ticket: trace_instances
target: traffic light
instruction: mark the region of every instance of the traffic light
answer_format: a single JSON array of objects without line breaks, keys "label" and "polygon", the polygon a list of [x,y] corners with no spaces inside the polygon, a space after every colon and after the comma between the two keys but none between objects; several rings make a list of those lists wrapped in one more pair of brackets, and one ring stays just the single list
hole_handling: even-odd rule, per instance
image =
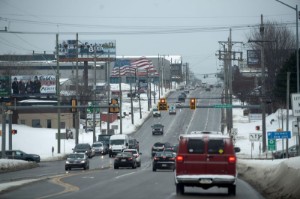
[{"label": "traffic light", "polygon": [[158,103],[158,110],[161,110],[159,111],[164,110],[164,111],[168,110],[168,105],[165,98],[161,98],[159,102]]},{"label": "traffic light", "polygon": [[190,101],[190,109],[195,110],[196,108],[196,98],[191,98]]},{"label": "traffic light", "polygon": [[[119,107],[109,107],[109,113],[119,113]],[[111,101],[110,105],[118,105],[118,99],[111,99]]]},{"label": "traffic light", "polygon": [[72,105],[71,112],[73,113],[77,112],[77,100],[75,99],[71,99],[71,107]]}]

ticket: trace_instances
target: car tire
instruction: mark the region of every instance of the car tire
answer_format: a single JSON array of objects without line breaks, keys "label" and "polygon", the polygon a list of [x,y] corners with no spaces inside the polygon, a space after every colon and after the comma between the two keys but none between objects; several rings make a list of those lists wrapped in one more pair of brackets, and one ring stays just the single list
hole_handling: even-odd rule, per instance
[{"label": "car tire", "polygon": [[154,166],[152,169],[153,172],[156,172],[156,168]]},{"label": "car tire", "polygon": [[114,169],[118,169],[120,167],[114,166]]},{"label": "car tire", "polygon": [[136,169],[137,166],[135,162],[132,166],[132,169]]},{"label": "car tire", "polygon": [[183,195],[184,193],[184,185],[179,183],[177,184],[176,185],[176,194],[178,194]]},{"label": "car tire", "polygon": [[67,166],[65,169],[66,171],[70,170]]},{"label": "car tire", "polygon": [[235,197],[236,193],[236,186],[234,185],[232,185],[228,187],[228,195],[234,195]]}]

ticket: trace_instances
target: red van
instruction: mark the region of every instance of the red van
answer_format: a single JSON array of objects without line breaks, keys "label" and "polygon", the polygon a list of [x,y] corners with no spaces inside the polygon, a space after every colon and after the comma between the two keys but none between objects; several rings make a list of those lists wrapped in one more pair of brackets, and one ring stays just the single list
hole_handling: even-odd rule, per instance
[{"label": "red van", "polygon": [[176,170],[175,174],[176,194],[184,194],[184,186],[194,186],[206,189],[210,188],[214,186],[221,187],[227,187],[229,195],[236,195],[236,180],[237,176],[236,165],[237,159],[235,153],[241,150],[237,147],[235,148],[230,137],[217,133],[196,131],[189,134],[180,135],[179,140],[178,152],[176,159]]}]

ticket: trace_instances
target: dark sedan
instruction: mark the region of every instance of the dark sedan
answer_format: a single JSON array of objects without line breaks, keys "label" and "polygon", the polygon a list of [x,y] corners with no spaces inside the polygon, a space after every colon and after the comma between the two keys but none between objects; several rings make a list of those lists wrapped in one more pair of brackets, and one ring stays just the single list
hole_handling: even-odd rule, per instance
[{"label": "dark sedan", "polygon": [[[28,161],[33,161],[39,163],[41,158],[40,157],[39,155],[35,154],[28,154],[20,150],[6,150],[5,153],[6,158],[11,159],[16,159]],[[0,151],[0,160],[2,157],[2,151]]]},{"label": "dark sedan", "polygon": [[89,169],[89,160],[88,156],[84,153],[72,153],[67,156],[67,159],[65,163],[65,170],[71,170],[73,168],[83,168],[84,170]]},{"label": "dark sedan", "polygon": [[175,169],[175,162],[176,154],[174,152],[168,151],[165,151],[161,152],[157,152],[154,157],[153,160],[152,164],[153,168],[153,171],[156,171],[158,169],[169,169],[174,171]]},{"label": "dark sedan", "polygon": [[163,135],[164,131],[164,125],[160,124],[155,124],[151,126],[152,128],[152,135],[154,135],[158,134]]},{"label": "dark sedan", "polygon": [[[288,158],[286,154],[286,149],[284,150],[280,150],[273,153],[273,156],[275,159]],[[298,146],[296,145],[292,145],[294,146],[289,147],[288,151],[288,155],[289,157],[293,157],[297,156],[298,148]]]},{"label": "dark sedan", "polygon": [[73,153],[86,153],[89,158],[91,158],[95,155],[93,150],[92,149],[91,145],[87,143],[78,143],[80,144],[76,144],[75,148],[73,149]]},{"label": "dark sedan", "polygon": [[115,156],[114,163],[114,169],[119,169],[119,167],[130,167],[134,169],[137,167],[137,164],[135,156],[132,153],[122,152],[120,153],[119,153]]}]

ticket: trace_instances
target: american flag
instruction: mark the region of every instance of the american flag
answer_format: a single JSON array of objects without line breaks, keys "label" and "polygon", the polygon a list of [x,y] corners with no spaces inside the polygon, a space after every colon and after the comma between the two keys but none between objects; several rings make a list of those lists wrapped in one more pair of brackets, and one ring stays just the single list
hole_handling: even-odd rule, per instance
[{"label": "american flag", "polygon": [[141,57],[141,58],[134,60],[116,60],[115,65],[111,72],[111,76],[118,77],[119,75],[122,76],[128,76],[135,75],[135,72],[137,72],[137,76],[146,76],[148,71],[148,75],[151,76],[158,76],[158,73],[153,64],[151,61],[144,57]]}]

